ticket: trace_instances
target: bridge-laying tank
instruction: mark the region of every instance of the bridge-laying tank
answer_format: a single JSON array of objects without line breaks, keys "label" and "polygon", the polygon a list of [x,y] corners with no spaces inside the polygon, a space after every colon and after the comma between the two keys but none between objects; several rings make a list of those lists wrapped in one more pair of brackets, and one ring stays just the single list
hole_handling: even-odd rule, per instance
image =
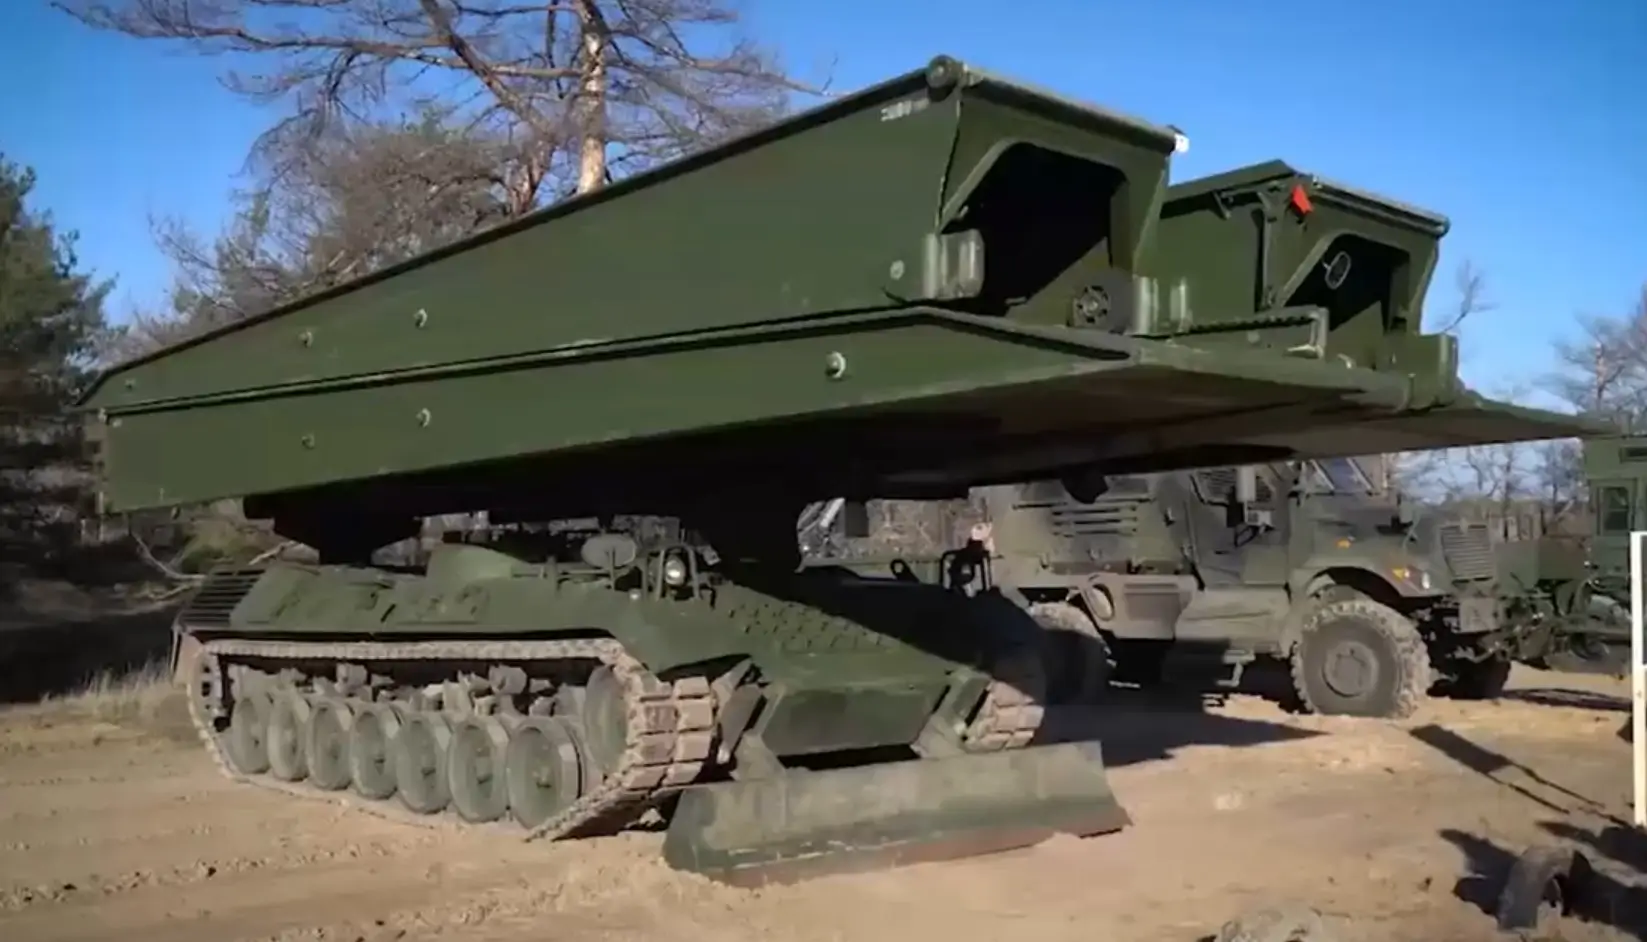
[{"label": "bridge-laying tank", "polygon": [[[1419,334],[1417,306],[1437,235],[1381,246],[1409,255],[1347,307],[1334,301],[1343,279],[1267,313],[1303,340],[1253,327],[1248,286],[1177,269],[1171,252],[1219,250],[1215,236],[1165,252],[1158,231],[1175,132],[1002,81],[940,56],[927,66],[745,138],[110,371],[85,400],[105,424],[106,507],[118,512],[229,498],[319,554],[317,564],[278,563],[214,572],[179,616],[179,631],[198,644],[189,701],[204,740],[232,776],[272,787],[341,794],[535,837],[576,838],[616,832],[654,809],[672,818],[663,853],[672,865],[743,883],[1029,844],[1055,833],[1098,834],[1126,826],[1095,742],[1046,744],[1040,627],[1000,594],[799,570],[795,526],[802,507],[825,496],[947,498],[984,484],[1055,477],[1079,489],[1108,473],[1573,434],[1568,418],[1485,402],[1458,384],[1451,338]],[[488,544],[442,544],[422,566],[387,566],[376,553],[439,513],[477,512],[526,525]],[[1378,242],[1392,210],[1344,199],[1332,225]],[[1282,205],[1275,239],[1305,224],[1307,199]],[[1308,183],[1300,192],[1325,206],[1333,193]]]}]

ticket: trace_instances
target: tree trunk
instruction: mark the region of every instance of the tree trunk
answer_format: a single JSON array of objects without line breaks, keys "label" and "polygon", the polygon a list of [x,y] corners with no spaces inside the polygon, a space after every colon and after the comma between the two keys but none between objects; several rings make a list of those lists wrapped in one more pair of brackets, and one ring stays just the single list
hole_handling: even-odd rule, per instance
[{"label": "tree trunk", "polygon": [[580,84],[577,111],[580,138],[578,182],[576,192],[581,195],[599,189],[604,183],[607,169],[605,130],[608,49],[610,40],[604,19],[595,0],[583,0],[578,5],[581,38]]}]

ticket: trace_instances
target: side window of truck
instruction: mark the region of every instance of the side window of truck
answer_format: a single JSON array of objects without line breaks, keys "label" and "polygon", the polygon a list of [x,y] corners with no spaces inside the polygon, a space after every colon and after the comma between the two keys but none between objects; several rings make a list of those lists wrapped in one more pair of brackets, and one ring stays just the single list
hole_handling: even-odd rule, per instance
[{"label": "side window of truck", "polygon": [[1622,486],[1603,486],[1598,489],[1597,499],[1598,517],[1598,531],[1602,533],[1628,533],[1632,527],[1631,501],[1629,489]]},{"label": "side window of truck", "polygon": [[[1214,505],[1223,505],[1232,499],[1236,489],[1237,470],[1231,466],[1195,470],[1191,477],[1197,497],[1204,503]],[[1277,491],[1266,474],[1261,473],[1257,476],[1255,507],[1274,507]]]}]

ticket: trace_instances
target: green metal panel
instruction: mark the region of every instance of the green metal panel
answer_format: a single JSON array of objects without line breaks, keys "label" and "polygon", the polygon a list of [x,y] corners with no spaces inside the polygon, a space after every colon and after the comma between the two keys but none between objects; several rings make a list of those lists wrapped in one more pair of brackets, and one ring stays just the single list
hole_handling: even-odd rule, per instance
[{"label": "green metal panel", "polygon": [[[1114,434],[1101,444],[1118,460],[1146,463],[1167,446],[1190,447],[1207,440],[1250,441],[1322,455],[1363,453],[1388,425],[1392,444],[1416,448],[1495,441],[1494,435],[1573,434],[1564,416],[1545,413],[1511,416],[1484,438],[1452,412],[1413,413],[1399,422],[1374,419],[1412,403],[1413,388],[1404,378],[1305,360],[1282,361],[1248,351],[1218,353],[1142,342],[1090,331],[1058,330],[1059,343],[1010,324],[927,310],[837,323],[838,334],[815,331],[728,337],[717,345],[632,348],[627,356],[585,351],[483,372],[429,371],[427,378],[390,384],[344,384],[299,395],[225,397],[187,407],[112,412],[106,442],[109,508],[124,510],[244,495],[677,434],[826,415],[897,409],[982,418],[1002,434],[1109,428]],[[825,369],[837,353],[846,367],[838,378]],[[1246,428],[1231,418],[1244,410],[1253,416]],[[1171,424],[1135,433],[1139,421]],[[1281,423],[1275,409],[1285,406],[1293,413]],[[1060,400],[1080,407],[1047,410]]]},{"label": "green metal panel", "polygon": [[[1613,435],[1586,440],[1583,446],[1583,466],[1589,492],[1591,523],[1590,558],[1597,575],[1615,585],[1628,586],[1629,530],[1647,528],[1647,436]],[[1621,514],[1613,509],[1621,491],[1623,505],[1628,508],[1628,525],[1619,527]]]},{"label": "green metal panel", "polygon": [[1161,290],[1179,304],[1158,329],[1212,342],[1238,337],[1242,342],[1262,342],[1272,336],[1292,343],[1287,324],[1318,308],[1325,317],[1325,354],[1371,368],[1413,370],[1412,358],[1435,355],[1400,340],[1419,337],[1423,301],[1448,224],[1444,217],[1298,171],[1279,160],[1176,185],[1168,190],[1159,225],[1159,246],[1149,270],[1162,280]]},{"label": "green metal panel", "polygon": [[[1253,280],[1207,259],[1250,254],[1251,223],[1232,218],[1202,232],[1201,192],[1187,184],[1159,221],[1172,132],[985,76],[941,57],[929,66],[732,144],[109,372],[84,402],[105,420],[106,506],[116,512],[209,500],[331,489],[326,519],[374,494],[395,518],[465,509],[439,503],[507,462],[518,480],[543,480],[543,460],[590,468],[589,455],[658,474],[624,486],[623,501],[647,503],[667,477],[784,482],[810,495],[955,491],[975,484],[1041,478],[1096,465],[1111,473],[1566,436],[1586,430],[1562,416],[1500,407],[1463,391],[1451,337],[1419,335],[1411,317],[1370,333],[1342,323],[1330,297],[1272,311],[1284,324],[1254,324]],[[1314,271],[1340,229],[1422,256],[1445,225],[1432,217],[1302,176],[1279,164],[1221,179],[1216,192],[1299,179],[1318,202],[1309,219],[1265,255],[1295,282]],[[1196,282],[1193,330],[1156,331],[1173,308],[1140,272]],[[559,494],[618,488],[608,467],[559,479]],[[866,434],[882,442],[873,450],[842,445]],[[1387,290],[1388,314],[1412,306]],[[918,430],[920,446],[896,446]]]},{"label": "green metal panel", "polygon": [[[946,196],[952,214],[981,180],[997,144],[1030,141],[1111,163],[1147,206],[1162,186],[1174,137],[1164,129],[1028,92],[978,74],[958,73],[959,87],[932,89],[924,70],[912,72],[717,149],[561,204],[476,238],[116,371],[112,387],[99,390],[90,402],[104,408],[353,377],[374,379],[431,365],[482,361],[884,306],[890,294],[919,301],[922,239],[937,229]],[[1129,209],[1124,224],[1140,230],[1147,216]],[[1122,241],[1136,245],[1141,234],[1133,230]],[[975,146],[956,152],[958,136]]]},{"label": "green metal panel", "polygon": [[189,622],[207,630],[303,636],[333,634],[369,635],[379,638],[433,636],[476,638],[532,634],[579,634],[596,627],[618,639],[651,670],[664,672],[734,655],[753,656],[768,679],[794,691],[835,689],[860,677],[891,685],[887,696],[935,699],[951,666],[986,662],[989,618],[1017,614],[1005,602],[975,602],[931,586],[886,580],[835,584],[812,580],[757,588],[728,581],[717,585],[710,601],[636,597],[593,582],[585,568],[525,562],[489,548],[457,544],[438,546],[424,576],[362,567],[276,564],[258,569],[214,574],[210,592],[190,603]]}]

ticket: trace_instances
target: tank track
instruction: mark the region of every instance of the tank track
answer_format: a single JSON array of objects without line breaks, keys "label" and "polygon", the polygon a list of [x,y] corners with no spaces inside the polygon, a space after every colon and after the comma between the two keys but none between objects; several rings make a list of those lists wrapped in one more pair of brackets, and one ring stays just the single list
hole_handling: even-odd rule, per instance
[{"label": "tank track", "polygon": [[[616,833],[640,816],[645,810],[695,781],[711,753],[716,709],[707,677],[688,677],[668,684],[651,674],[614,641],[600,639],[563,641],[283,642],[220,638],[203,644],[188,702],[193,725],[218,767],[228,778],[300,797],[331,801],[381,816],[426,827],[495,828],[528,839],[567,839]],[[265,774],[246,774],[235,768],[209,713],[207,690],[223,691],[222,659],[251,658],[273,661],[335,660],[340,662],[442,660],[516,661],[593,658],[610,667],[624,688],[628,723],[624,752],[612,772],[558,815],[527,832],[505,820],[473,825],[447,813],[420,815],[391,800],[373,801],[347,790],[332,793],[299,783],[288,783]]]},{"label": "tank track", "polygon": [[1045,664],[1039,647],[1024,646],[1002,658],[997,665],[995,678],[987,687],[985,696],[962,736],[967,751],[975,753],[1024,748],[1031,744],[1044,722],[1047,682]]},{"label": "tank track", "polygon": [[[191,674],[188,708],[195,731],[221,773],[231,780],[305,799],[325,801],[395,821],[427,828],[489,829],[515,838],[558,840],[609,835],[621,831],[649,809],[698,780],[715,749],[717,705],[709,679],[698,675],[666,683],[647,670],[615,640],[350,642],[344,643],[219,639],[203,642]],[[593,659],[611,668],[625,691],[627,730],[625,749],[612,772],[558,815],[527,831],[506,818],[482,823],[464,822],[449,810],[422,815],[391,799],[373,800],[346,789],[329,792],[301,782],[286,782],[266,773],[250,774],[236,769],[212,715],[227,713],[225,660],[250,659],[267,662],[476,661],[510,662]],[[1031,744],[1044,719],[1045,671],[1038,650],[1022,649],[1001,660],[997,675],[961,736],[967,752],[978,753],[1023,748]]]}]

